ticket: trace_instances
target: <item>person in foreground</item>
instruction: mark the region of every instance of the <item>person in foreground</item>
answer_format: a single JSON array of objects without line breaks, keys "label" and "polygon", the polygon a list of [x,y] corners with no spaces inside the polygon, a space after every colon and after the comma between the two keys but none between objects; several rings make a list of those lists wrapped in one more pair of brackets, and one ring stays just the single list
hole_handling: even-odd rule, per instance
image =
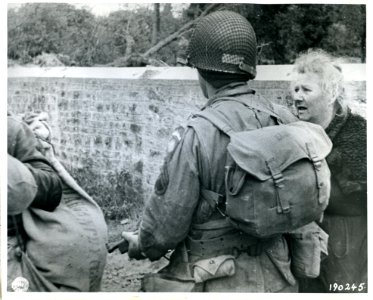
[{"label": "person in foreground", "polygon": [[343,84],[342,68],[337,59],[322,50],[310,50],[303,54],[295,61],[291,86],[295,106],[299,119],[321,125],[333,142],[333,148],[327,159],[331,174],[331,193],[328,207],[325,212],[321,227],[329,234],[328,257],[322,261],[320,276],[316,279],[301,280],[300,292],[367,292],[367,184],[366,135],[366,119],[359,115],[352,113],[350,108],[345,104],[345,92]]},{"label": "person in foreground", "polygon": [[99,291],[106,259],[107,252],[105,244],[107,240],[107,232],[105,220],[101,210],[95,201],[81,188],[64,168],[54,155],[54,148],[51,142],[51,128],[47,124],[47,113],[26,113],[22,121],[14,116],[8,115],[8,291],[39,292],[90,292]]},{"label": "person in foreground", "polygon": [[8,203],[7,209],[8,221],[7,227],[8,243],[8,290],[14,290],[11,285],[17,277],[18,261],[26,246],[27,236],[23,224],[22,213],[30,207],[38,209],[47,212],[52,212],[60,205],[62,194],[62,183],[58,175],[53,169],[48,161],[37,148],[38,144],[36,139],[33,133],[24,122],[19,121],[16,117],[8,113],[7,122],[8,130],[7,134],[8,150],[7,160],[8,174],[8,189],[7,193]]},{"label": "person in foreground", "polygon": [[[122,236],[129,241],[129,258],[157,260],[173,249],[169,265],[156,274],[145,276],[142,282],[142,291],[221,292],[298,292],[297,282],[291,271],[289,249],[285,238],[282,234],[263,240],[255,238],[233,227],[224,216],[224,202],[221,196],[225,193],[224,177],[229,137],[204,118],[196,116],[191,119],[187,128],[178,130],[169,146],[161,173],[156,182],[153,194],[146,204],[138,233],[123,232]],[[286,124],[297,119],[287,109],[278,107],[260,96],[247,85],[247,81],[256,77],[256,37],[250,23],[241,15],[227,11],[219,11],[206,16],[197,24],[191,39],[188,52],[188,63],[197,68],[200,86],[204,95],[208,100],[202,111],[211,110],[237,131],[276,125],[275,112]]]}]

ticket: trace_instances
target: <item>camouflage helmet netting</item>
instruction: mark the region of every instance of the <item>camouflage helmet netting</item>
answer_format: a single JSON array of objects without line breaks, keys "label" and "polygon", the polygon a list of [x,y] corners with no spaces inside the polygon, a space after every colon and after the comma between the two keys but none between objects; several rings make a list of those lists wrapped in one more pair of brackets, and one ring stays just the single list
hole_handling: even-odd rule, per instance
[{"label": "camouflage helmet netting", "polygon": [[256,38],[255,33],[249,21],[239,14],[229,11],[219,11],[210,14],[198,21],[193,33],[188,50],[188,61],[189,65],[205,70],[241,74],[250,74],[253,79],[256,74]]}]

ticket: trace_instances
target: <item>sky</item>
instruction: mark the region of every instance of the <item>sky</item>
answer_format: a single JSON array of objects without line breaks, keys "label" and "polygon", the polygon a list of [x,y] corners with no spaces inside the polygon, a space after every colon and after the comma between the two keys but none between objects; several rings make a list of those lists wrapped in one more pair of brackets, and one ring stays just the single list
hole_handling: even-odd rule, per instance
[{"label": "sky", "polygon": [[[153,5],[153,3],[147,3],[140,1],[129,3],[103,3],[95,2],[89,1],[91,2],[77,3],[69,3],[78,8],[85,8],[90,11],[97,16],[108,16],[111,12],[123,9],[135,9],[139,7],[149,7]],[[173,3],[173,7],[174,11],[176,17],[180,11],[184,8],[190,4],[180,3]],[[8,8],[15,8],[20,7],[23,3],[8,3]],[[68,1],[64,2],[68,4]],[[56,2],[54,1],[48,1],[51,2]]]},{"label": "sky", "polygon": [[123,4],[117,3],[85,3],[81,4],[73,4],[78,8],[88,7],[91,12],[96,15],[101,16],[106,16],[113,11],[114,11],[125,8]]},{"label": "sky", "polygon": [[106,16],[113,11],[115,11],[121,9],[129,8],[137,6],[137,4],[130,4],[110,3],[105,4],[103,3],[86,3],[82,4],[75,4],[76,8],[88,7],[91,12],[96,15],[102,16]]},{"label": "sky", "polygon": [[[160,2],[158,1],[144,1],[140,0],[134,1],[127,1],[111,0],[110,3],[102,3],[105,1],[81,1],[81,3],[72,3],[72,1],[59,1],[53,0],[47,1],[43,0],[33,1],[21,1],[13,0],[12,3],[7,3],[8,8],[19,7],[22,3],[33,2],[56,2],[69,3],[79,8],[85,7],[92,12],[95,16],[107,16],[112,12],[121,9],[133,9],[142,6],[151,6],[155,2]],[[351,0],[341,0],[337,1],[329,0],[314,1],[306,0],[273,0],[271,1],[255,0],[253,1],[233,1],[236,2],[269,3],[275,4],[282,3],[289,3],[293,2],[300,3],[341,3],[352,4],[350,3],[359,4],[363,4],[367,1]],[[188,3],[182,3],[185,1],[175,1],[169,0],[164,3],[173,3],[174,11],[176,17],[178,13],[192,2],[202,3],[215,2],[210,0],[198,1],[188,1]],[[230,2],[228,1],[215,1],[218,2]]]}]

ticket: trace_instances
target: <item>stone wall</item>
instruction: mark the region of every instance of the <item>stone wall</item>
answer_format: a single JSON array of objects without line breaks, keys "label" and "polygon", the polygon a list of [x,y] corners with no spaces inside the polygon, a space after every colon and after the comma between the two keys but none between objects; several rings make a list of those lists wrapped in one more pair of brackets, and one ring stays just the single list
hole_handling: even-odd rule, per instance
[{"label": "stone wall", "polygon": [[[121,216],[136,217],[147,199],[161,167],[168,140],[174,128],[185,123],[188,116],[199,109],[206,101],[200,91],[195,70],[183,68],[134,68],[130,69],[66,68],[40,69],[15,68],[8,70],[8,110],[20,114],[30,111],[44,111],[49,112],[56,154],[67,169],[77,180],[98,202],[104,209],[107,216]],[[289,106],[293,105],[288,90],[287,70],[279,67],[269,72],[265,69],[269,74],[250,83],[252,87],[272,101]],[[365,80],[348,81],[353,98],[351,102],[355,110],[365,116]],[[271,77],[276,72],[277,80]]]}]

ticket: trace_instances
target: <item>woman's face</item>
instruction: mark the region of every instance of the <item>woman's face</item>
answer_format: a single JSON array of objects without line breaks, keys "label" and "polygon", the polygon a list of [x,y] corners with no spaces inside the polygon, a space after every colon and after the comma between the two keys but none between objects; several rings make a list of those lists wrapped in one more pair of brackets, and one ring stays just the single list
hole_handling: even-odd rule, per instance
[{"label": "woman's face", "polygon": [[334,99],[330,99],[332,97],[323,91],[320,85],[320,78],[317,74],[311,73],[297,73],[292,83],[292,93],[296,110],[298,114],[298,118],[303,121],[306,121],[321,125],[325,129],[334,117],[334,112],[333,105]]}]

